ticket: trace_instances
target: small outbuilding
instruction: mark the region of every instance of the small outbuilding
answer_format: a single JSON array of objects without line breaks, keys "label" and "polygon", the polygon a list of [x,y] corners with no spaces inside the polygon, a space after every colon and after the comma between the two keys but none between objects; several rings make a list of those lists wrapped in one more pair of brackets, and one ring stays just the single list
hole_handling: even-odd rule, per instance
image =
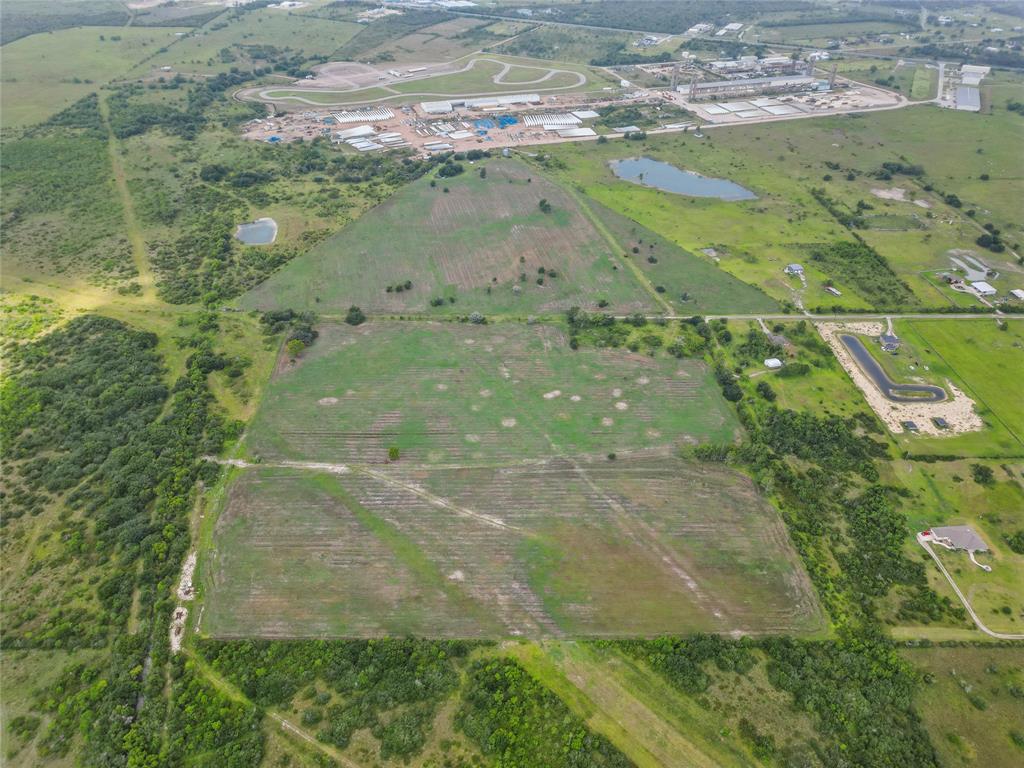
[{"label": "small outbuilding", "polygon": [[783,367],[783,363],[780,359],[776,358],[769,358],[764,360],[764,364],[766,368],[773,370],[779,369]]},{"label": "small outbuilding", "polygon": [[1024,300],[1024,289],[1012,289],[1010,292],[1012,296],[1020,300]]},{"label": "small outbuilding", "polygon": [[884,333],[879,336],[879,341],[883,351],[893,353],[899,350],[900,344],[900,339],[894,334]]},{"label": "small outbuilding", "polygon": [[791,263],[784,268],[784,272],[789,275],[796,276],[802,276],[804,273],[804,268],[799,264],[795,263]]}]

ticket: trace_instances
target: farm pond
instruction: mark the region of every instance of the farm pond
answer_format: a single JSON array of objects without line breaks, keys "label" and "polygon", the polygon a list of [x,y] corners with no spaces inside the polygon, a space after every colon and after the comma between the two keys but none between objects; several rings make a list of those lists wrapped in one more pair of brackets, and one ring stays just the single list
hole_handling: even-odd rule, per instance
[{"label": "farm pond", "polygon": [[757,198],[753,192],[740,185],[726,179],[707,177],[691,171],[684,170],[670,164],[644,157],[611,161],[610,166],[612,171],[618,178],[638,184],[677,194],[699,197],[711,197],[726,201],[752,200]]},{"label": "farm pond", "polygon": [[252,222],[238,225],[235,235],[236,239],[247,245],[263,245],[272,244],[276,238],[278,227],[277,223],[273,218],[264,217]]}]

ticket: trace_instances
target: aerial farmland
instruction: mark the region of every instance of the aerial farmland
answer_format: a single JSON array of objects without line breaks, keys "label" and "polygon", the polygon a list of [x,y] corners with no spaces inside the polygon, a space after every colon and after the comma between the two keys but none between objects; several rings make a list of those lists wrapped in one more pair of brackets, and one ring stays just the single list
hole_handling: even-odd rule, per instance
[{"label": "aerial farmland", "polygon": [[0,10],[0,228],[0,723],[3,766],[193,768],[1011,768],[1024,763],[1024,11],[1019,0],[908,3],[901,0],[554,0],[547,2],[264,0],[6,0]]}]

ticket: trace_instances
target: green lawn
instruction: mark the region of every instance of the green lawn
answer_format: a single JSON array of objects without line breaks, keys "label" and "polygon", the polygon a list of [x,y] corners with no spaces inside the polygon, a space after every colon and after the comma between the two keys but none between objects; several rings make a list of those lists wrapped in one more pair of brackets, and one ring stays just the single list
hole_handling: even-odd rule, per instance
[{"label": "green lawn", "polygon": [[[901,365],[919,363],[916,373],[938,380],[948,376],[973,399],[986,424],[986,430],[949,438],[898,436],[899,444],[915,453],[929,453],[992,456],[1024,456],[1024,411],[1021,407],[1020,383],[1024,377],[1024,320],[1006,320],[1007,331],[999,330],[994,320],[944,321],[915,320],[898,322],[895,329],[910,345],[900,359]],[[925,374],[920,368],[926,364],[931,370]]]},{"label": "green lawn", "polygon": [[188,31],[183,28],[163,27],[157,28],[80,27],[30,36],[2,46],[3,84],[0,106],[3,112],[3,128],[21,127],[41,122],[87,94],[98,91],[102,85],[124,74],[135,65],[154,56],[161,47],[170,45],[176,38],[174,33]]}]

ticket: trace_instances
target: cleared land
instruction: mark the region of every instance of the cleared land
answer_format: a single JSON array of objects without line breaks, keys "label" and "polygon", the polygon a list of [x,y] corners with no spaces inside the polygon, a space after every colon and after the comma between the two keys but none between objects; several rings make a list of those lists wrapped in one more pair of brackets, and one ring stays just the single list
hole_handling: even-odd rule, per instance
[{"label": "cleared land", "polygon": [[[452,179],[436,178],[436,187],[426,178],[413,183],[310,252],[301,256],[240,300],[245,307],[263,309],[278,307],[307,308],[323,313],[345,312],[352,303],[374,313],[429,312],[439,314],[560,312],[576,304],[593,310],[603,298],[613,310],[628,312],[655,309],[653,298],[620,266],[617,250],[583,213],[572,198],[553,183],[518,161],[497,160],[486,163],[487,178],[480,178],[476,167],[466,164],[466,172]],[[412,289],[388,292],[387,287],[411,281]],[[547,199],[554,209],[545,215],[538,207],[541,199]],[[541,269],[555,271],[544,276],[543,286],[536,283]],[[431,299],[445,299],[442,306],[430,307]]]},{"label": "cleared land", "polygon": [[142,28],[80,27],[26,37],[3,46],[3,85],[1,103],[4,129],[27,126],[44,120],[132,68],[136,64],[155,55],[159,49],[175,40],[175,33],[188,30],[178,28]]},{"label": "cleared land", "polygon": [[424,471],[395,469],[332,475],[301,469],[249,468],[232,487],[215,535],[215,550],[205,562],[206,605],[201,631],[217,636],[370,636],[403,633],[432,636],[610,636],[700,631],[810,633],[821,628],[818,606],[777,515],[746,478],[728,470],[664,457],[580,465],[564,458],[539,465]]},{"label": "cleared land", "polygon": [[564,333],[555,326],[374,322],[353,329],[346,325],[326,325],[316,343],[294,367],[284,361],[255,417],[247,439],[248,454],[266,459],[368,464],[384,462],[390,446],[399,447],[403,462],[424,465],[540,459],[547,456],[658,451],[703,440],[730,441],[739,427],[703,362],[645,355],[610,349],[569,349]]},{"label": "cleared land", "polygon": [[[820,630],[820,611],[777,514],[747,478],[723,467],[676,459],[675,446],[703,439],[730,440],[737,427],[702,363],[609,350],[571,350],[556,326],[392,323],[324,327],[316,344],[293,366],[284,358],[246,437],[248,455],[261,462],[241,471],[219,516],[213,549],[202,563],[207,601],[201,631],[218,636],[368,636],[409,633],[437,636],[611,636],[700,630],[805,633]],[[391,446],[399,449],[399,461],[387,461]]]}]

